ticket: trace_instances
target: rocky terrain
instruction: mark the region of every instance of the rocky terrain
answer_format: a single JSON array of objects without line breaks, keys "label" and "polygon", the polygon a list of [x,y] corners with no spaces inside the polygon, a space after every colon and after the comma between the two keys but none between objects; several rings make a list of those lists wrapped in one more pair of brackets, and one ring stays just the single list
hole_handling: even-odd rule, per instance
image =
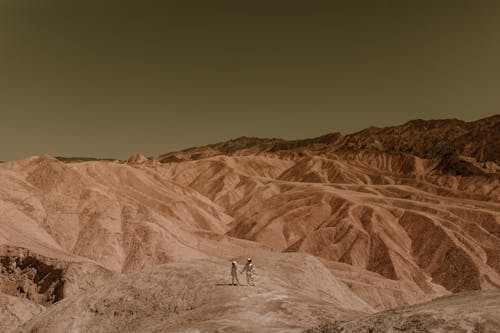
[{"label": "rocky terrain", "polygon": [[[336,323],[313,329],[319,332],[398,331],[392,323],[409,321],[407,332],[432,331],[450,325],[459,332],[494,332],[499,322],[498,290],[500,279],[500,115],[469,123],[457,120],[415,121],[389,128],[372,128],[349,135],[333,134],[311,139],[289,141],[274,139],[243,138],[149,158],[137,153],[125,161],[39,156],[0,164],[0,331],[9,332],[298,332],[327,323]],[[236,259],[241,265],[251,255],[257,268],[257,287],[230,287],[229,261]],[[467,302],[478,305],[469,312]],[[434,313],[430,322],[426,310]]]},{"label": "rocky terrain", "polygon": [[449,332],[458,333],[462,332],[485,333],[500,332],[500,318],[498,311],[500,304],[500,291],[485,291],[460,294],[448,296],[430,302],[383,312],[347,321],[339,321],[331,324],[327,324],[305,331],[305,333],[358,333],[371,332],[375,333],[396,332]]}]

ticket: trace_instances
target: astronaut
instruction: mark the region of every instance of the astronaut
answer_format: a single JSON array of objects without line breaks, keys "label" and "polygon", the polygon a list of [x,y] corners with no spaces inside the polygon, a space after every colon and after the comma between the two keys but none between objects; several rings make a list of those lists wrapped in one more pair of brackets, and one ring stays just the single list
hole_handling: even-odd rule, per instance
[{"label": "astronaut", "polygon": [[[238,276],[238,272],[241,273],[241,272],[238,267],[236,261],[232,261],[231,267],[232,285],[235,285],[239,286],[240,285]],[[235,282],[236,280],[236,284]]]},{"label": "astronaut", "polygon": [[255,286],[255,283],[253,279],[253,275],[255,274],[255,269],[252,263],[252,262],[251,258],[248,258],[245,266],[241,273],[246,272],[247,284],[249,286]]}]

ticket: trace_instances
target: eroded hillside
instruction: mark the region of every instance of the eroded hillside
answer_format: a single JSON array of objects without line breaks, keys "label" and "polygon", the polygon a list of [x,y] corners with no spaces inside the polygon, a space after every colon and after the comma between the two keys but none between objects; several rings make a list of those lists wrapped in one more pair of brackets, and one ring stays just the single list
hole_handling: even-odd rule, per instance
[{"label": "eroded hillside", "polygon": [[[244,138],[150,158],[137,154],[125,162],[107,160],[67,159],[40,156],[0,164],[0,237],[2,316],[9,319],[11,331],[24,322],[23,331],[55,332],[59,331],[168,331],[195,328],[205,331],[245,331],[243,322],[257,331],[303,330],[334,317],[340,319],[422,302],[451,293],[498,289],[500,285],[500,186],[498,139],[499,115],[470,123],[455,120],[415,121],[391,128],[372,128],[350,135],[333,134],[313,139],[292,141]],[[223,264],[234,258],[244,259],[253,255],[259,271],[257,289],[241,289],[225,286],[229,266]],[[153,312],[151,323],[141,321]],[[268,321],[256,320],[269,313]]]}]

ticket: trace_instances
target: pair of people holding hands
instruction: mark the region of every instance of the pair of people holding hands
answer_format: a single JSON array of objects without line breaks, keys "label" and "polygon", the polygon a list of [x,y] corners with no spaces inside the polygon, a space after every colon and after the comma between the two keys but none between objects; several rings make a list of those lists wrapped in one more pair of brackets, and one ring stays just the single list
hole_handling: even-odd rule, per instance
[{"label": "pair of people holding hands", "polygon": [[245,266],[243,270],[239,270],[238,266],[236,262],[237,261],[232,261],[231,270],[232,281],[232,285],[236,285],[239,286],[240,284],[238,276],[238,271],[241,275],[244,271],[246,273],[247,283],[248,286],[255,286],[255,283],[253,279],[253,275],[255,274],[255,269],[252,263],[252,262],[251,258],[248,258]]}]

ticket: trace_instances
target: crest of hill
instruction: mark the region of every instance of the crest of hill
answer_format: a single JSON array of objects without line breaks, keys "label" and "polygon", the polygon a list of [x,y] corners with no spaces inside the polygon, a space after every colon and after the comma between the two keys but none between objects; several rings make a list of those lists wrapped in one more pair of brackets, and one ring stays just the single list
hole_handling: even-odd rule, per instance
[{"label": "crest of hill", "polygon": [[107,158],[103,158],[83,157],[69,157],[57,156],[56,159],[62,162],[67,163],[71,163],[90,162],[97,162],[102,161],[107,162],[111,162],[120,161],[117,159]]},{"label": "crest of hill", "polygon": [[[190,148],[181,151],[168,153],[160,156],[157,159],[161,162],[177,162],[191,160],[198,160],[204,158],[222,155],[255,155],[265,153],[285,153],[288,151],[297,151],[303,149],[310,149],[315,148],[320,152],[326,152],[327,148],[339,142],[344,137],[339,133],[333,133],[314,138],[294,140],[286,140],[273,138],[269,139],[252,137],[241,137],[227,141],[200,147]],[[300,152],[298,155],[303,156]]]}]

